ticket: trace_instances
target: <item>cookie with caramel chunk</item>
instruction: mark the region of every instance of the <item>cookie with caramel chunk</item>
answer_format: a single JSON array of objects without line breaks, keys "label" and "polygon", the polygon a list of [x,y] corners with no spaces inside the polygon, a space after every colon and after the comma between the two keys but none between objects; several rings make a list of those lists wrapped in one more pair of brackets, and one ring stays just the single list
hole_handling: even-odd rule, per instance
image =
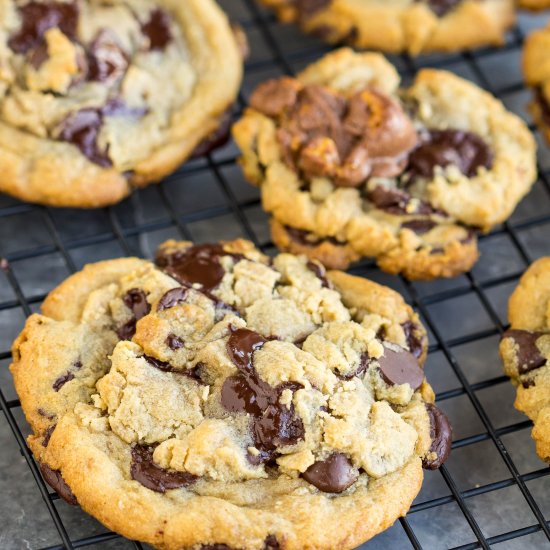
[{"label": "cookie with caramel chunk", "polygon": [[40,314],[31,316],[13,346],[12,372],[22,406],[33,432],[28,441],[46,481],[69,503],[76,503],[114,531],[164,550],[221,548],[261,550],[301,550],[305,544],[320,550],[358,546],[406,513],[421,487],[424,469],[436,469],[448,458],[452,433],[446,417],[433,403],[435,397],[422,369],[427,349],[427,334],[418,317],[398,293],[371,281],[324,268],[317,262],[283,253],[270,260],[245,240],[200,245],[170,241],[160,247],[155,263],[133,258],[91,264],[49,294]]},{"label": "cookie with caramel chunk", "polygon": [[398,72],[382,55],[341,49],[324,56],[294,78],[285,77],[260,84],[251,95],[248,109],[232,130],[242,154],[241,163],[248,181],[261,188],[263,208],[270,214],[273,240],[280,249],[309,256],[332,268],[342,269],[362,257],[374,257],[383,270],[413,279],[429,279],[454,276],[470,269],[478,258],[476,228],[485,231],[506,220],[536,180],[536,144],[523,120],[506,110],[501,102],[472,83],[442,70],[422,69],[410,87],[401,89]]}]

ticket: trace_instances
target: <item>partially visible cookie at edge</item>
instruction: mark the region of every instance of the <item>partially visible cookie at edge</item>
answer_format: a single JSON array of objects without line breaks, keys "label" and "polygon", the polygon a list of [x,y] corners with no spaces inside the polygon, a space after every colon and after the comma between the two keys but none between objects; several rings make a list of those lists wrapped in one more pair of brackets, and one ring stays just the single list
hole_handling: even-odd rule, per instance
[{"label": "partially visible cookie at edge", "polygon": [[509,302],[509,317],[511,328],[503,334],[500,346],[500,353],[504,363],[504,370],[518,390],[514,406],[529,417],[534,423],[532,436],[536,443],[537,454],[543,461],[550,462],[550,258],[542,258],[531,265],[522,277]]},{"label": "partially visible cookie at edge", "polygon": [[536,180],[536,143],[526,124],[516,115],[507,111],[499,100],[470,82],[448,72],[434,69],[421,70],[410,87],[400,89],[400,78],[394,67],[381,55],[341,49],[326,55],[293,78],[285,77],[261,83],[251,95],[248,108],[233,128],[233,135],[242,153],[241,164],[248,180],[261,188],[263,208],[272,216],[272,237],[279,248],[321,260],[328,267],[343,269],[360,257],[375,257],[381,269],[413,279],[449,278],[470,269],[478,257],[476,229],[486,231],[506,220]]},{"label": "partially visible cookie at edge", "polygon": [[5,0],[0,13],[0,190],[22,200],[56,206],[90,208],[113,204],[123,199],[134,189],[159,180],[176,169],[185,160],[220,144],[229,133],[230,111],[237,96],[242,76],[243,61],[237,41],[226,16],[214,0],[117,0],[106,2],[87,0]]},{"label": "partially visible cookie at edge", "polygon": [[500,45],[504,43],[506,32],[515,21],[515,0],[405,0],[397,2],[389,2],[377,0],[364,0],[360,2],[349,0],[259,0],[265,5],[274,9],[280,19],[285,22],[298,22],[303,30],[333,44],[343,43],[363,49],[375,49],[396,53],[406,51],[413,55],[435,51],[454,51],[488,45]]},{"label": "partially visible cookie at edge", "polygon": [[426,332],[418,317],[398,293],[368,280],[335,271],[326,272],[320,263],[284,253],[270,260],[245,240],[203,245],[171,241],[160,247],[155,263],[133,258],[94,263],[65,281],[46,298],[41,314],[32,315],[13,347],[12,373],[22,406],[34,433],[27,439],[46,481],[69,503],[76,503],[114,531],[165,550],[228,548],[252,550],[280,550],[352,548],[375,535],[406,513],[422,485],[422,468],[437,469],[450,452],[451,429],[443,413],[433,404],[434,394],[422,371],[427,349]]},{"label": "partially visible cookie at edge", "polygon": [[534,31],[526,38],[523,55],[523,69],[526,82],[533,90],[533,99],[529,105],[529,109],[536,123],[550,144],[550,23],[547,27]]},{"label": "partially visible cookie at edge", "polygon": [[541,10],[545,9],[550,8],[550,0],[519,0],[519,7],[535,11]]}]

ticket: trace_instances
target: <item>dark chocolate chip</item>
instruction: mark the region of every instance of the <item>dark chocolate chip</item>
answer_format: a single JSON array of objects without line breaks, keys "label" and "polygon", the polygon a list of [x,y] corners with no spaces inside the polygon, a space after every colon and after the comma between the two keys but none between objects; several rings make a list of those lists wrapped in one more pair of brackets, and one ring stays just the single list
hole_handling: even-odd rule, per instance
[{"label": "dark chocolate chip", "polygon": [[194,367],[190,369],[177,369],[173,367],[170,363],[162,361],[151,356],[143,355],[143,358],[152,366],[164,372],[177,374],[179,375],[186,376],[200,383],[200,384],[204,384],[200,377],[200,372],[203,365],[202,363],[199,363]]},{"label": "dark chocolate chip", "polygon": [[358,366],[355,370],[350,373],[344,375],[338,372],[335,373],[337,377],[343,380],[351,380],[355,377],[360,377],[367,369],[371,362],[371,359],[366,352],[361,355],[360,361]]},{"label": "dark chocolate chip", "polygon": [[433,129],[427,131],[423,134],[419,146],[410,154],[405,180],[412,181],[420,177],[430,179],[434,177],[435,167],[446,167],[453,164],[465,175],[470,178],[476,176],[479,168],[484,167],[488,169],[492,168],[494,157],[493,153],[489,146],[481,137],[474,133],[458,130],[437,130]]},{"label": "dark chocolate chip", "polygon": [[43,463],[39,463],[40,470],[44,479],[57,493],[63,500],[72,505],[77,505],[78,501],[70,488],[63,478],[60,472],[51,468]]},{"label": "dark chocolate chip", "polygon": [[289,226],[285,226],[285,229],[291,239],[299,244],[306,246],[316,246],[321,244],[324,242],[328,242],[335,245],[343,245],[347,244],[343,241],[340,241],[334,237],[320,237],[306,230],[299,229]]},{"label": "dark chocolate chip", "polygon": [[231,110],[227,110],[221,117],[217,128],[197,145],[190,156],[191,159],[195,159],[204,156],[225,145],[229,141],[232,122]]},{"label": "dark chocolate chip", "polygon": [[317,262],[312,261],[308,261],[306,265],[309,270],[312,271],[321,282],[322,283],[322,287],[327,288],[332,288],[330,283],[326,276],[326,270],[323,265]]},{"label": "dark chocolate chip", "polygon": [[11,49],[17,53],[25,53],[29,50],[39,45],[43,40],[44,35],[47,30],[51,28],[57,27],[68,37],[73,40],[76,38],[76,34],[78,22],[79,11],[77,2],[40,2],[32,1],[17,9],[22,21],[20,30],[9,39],[8,44]]},{"label": "dark chocolate chip", "polygon": [[112,81],[116,80],[124,75],[127,69],[129,62],[128,56],[122,47],[115,34],[110,30],[104,29],[99,31],[90,45],[88,52],[88,78],[93,81],[104,82]]},{"label": "dark chocolate chip", "polygon": [[294,392],[304,387],[298,382],[285,382],[274,388],[259,378],[253,366],[253,353],[261,348],[268,340],[256,332],[246,329],[233,329],[227,343],[227,351],[240,373],[226,379],[222,387],[221,398],[222,404],[229,412],[246,412],[252,416],[252,432],[255,446],[260,452],[259,456],[249,456],[249,460],[254,463],[266,462],[275,457],[279,446],[293,445],[304,437],[304,427],[300,418],[296,416],[292,403],[289,407],[279,404],[279,399],[285,388]]},{"label": "dark chocolate chip", "polygon": [[53,420],[56,416],[55,414],[51,414],[45,411],[44,409],[40,408],[37,411],[39,415],[49,419],[49,420]]},{"label": "dark chocolate chip", "polygon": [[263,550],[280,550],[280,545],[275,535],[268,535],[265,540],[264,542],[264,546]]},{"label": "dark chocolate chip", "polygon": [[48,47],[45,42],[41,42],[34,48],[29,52],[28,57],[28,61],[33,68],[38,71],[43,64],[47,60],[49,56]]},{"label": "dark chocolate chip", "polygon": [[429,219],[417,219],[415,220],[411,220],[403,223],[401,227],[412,231],[418,235],[422,235],[428,232],[438,225],[437,223]]},{"label": "dark chocolate chip", "polygon": [[161,468],[153,462],[153,457],[154,447],[136,444],[132,449],[132,461],[130,470],[132,478],[140,483],[147,488],[156,492],[164,493],[168,490],[176,489],[189,486],[197,481],[198,477],[187,472],[180,472]]},{"label": "dark chocolate chip", "polygon": [[296,0],[295,3],[302,22],[305,20],[310,18],[318,12],[331,4],[332,0]]},{"label": "dark chocolate chip", "polygon": [[355,469],[347,456],[341,453],[334,453],[325,460],[316,462],[307,469],[302,475],[305,480],[324,492],[331,493],[340,493],[344,491],[354,484],[357,480],[359,475],[357,469]]},{"label": "dark chocolate chip", "polygon": [[170,27],[170,17],[167,12],[160,8],[157,8],[152,12],[148,21],[141,25],[141,31],[149,39],[149,50],[164,50],[172,40],[172,33]]},{"label": "dark chocolate chip", "polygon": [[48,427],[44,433],[44,436],[42,441],[42,445],[46,448],[56,427],[55,423],[53,426]]},{"label": "dark chocolate chip", "polygon": [[406,339],[410,353],[416,358],[418,359],[422,356],[424,349],[424,341],[425,337],[424,333],[419,325],[411,321],[407,321],[401,325],[405,334]]},{"label": "dark chocolate chip", "polygon": [[427,3],[430,8],[434,13],[440,17],[445,15],[459,4],[463,0],[414,0],[417,2],[422,2]]},{"label": "dark chocolate chip", "polygon": [[71,372],[67,372],[56,379],[52,385],[52,389],[53,388],[55,392],[59,392],[62,387],[68,382],[74,379],[75,375]]},{"label": "dark chocolate chip", "polygon": [[502,338],[511,338],[515,343],[517,347],[517,352],[518,374],[525,374],[543,366],[547,363],[547,359],[542,355],[536,343],[539,338],[545,334],[541,332],[532,332],[523,330],[511,329],[504,333]]},{"label": "dark chocolate chip", "polygon": [[439,408],[432,404],[426,404],[426,408],[430,421],[430,435],[432,442],[429,453],[433,453],[437,456],[434,458],[425,457],[423,461],[423,469],[434,470],[440,468],[442,464],[446,461],[451,451],[452,437],[452,430],[449,422],[446,416]]},{"label": "dark chocolate chip", "polygon": [[528,389],[536,386],[536,383],[534,379],[529,379],[527,380],[523,380],[522,382],[522,386],[524,389]]},{"label": "dark chocolate chip", "polygon": [[160,299],[157,306],[157,311],[162,311],[174,307],[179,304],[184,302],[187,297],[188,293],[187,289],[182,287],[178,287],[170,290],[165,293]]},{"label": "dark chocolate chip", "polygon": [[[381,376],[386,383],[390,385],[399,385],[408,383],[415,392],[422,384],[424,379],[424,373],[414,356],[406,350],[393,344],[391,348],[384,344],[384,355],[377,359],[380,369]],[[396,347],[400,351],[395,351]]]},{"label": "dark chocolate chip", "polygon": [[166,341],[166,343],[168,347],[174,351],[181,349],[184,345],[184,344],[183,340],[176,335],[172,333],[171,333],[167,336]]}]

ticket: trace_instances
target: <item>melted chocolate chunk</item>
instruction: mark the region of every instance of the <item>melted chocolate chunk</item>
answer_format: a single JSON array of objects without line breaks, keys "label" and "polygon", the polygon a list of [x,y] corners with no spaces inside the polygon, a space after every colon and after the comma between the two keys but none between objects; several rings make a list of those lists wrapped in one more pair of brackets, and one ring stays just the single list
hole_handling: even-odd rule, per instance
[{"label": "melted chocolate chunk", "polygon": [[149,39],[149,50],[164,50],[172,40],[172,33],[170,27],[170,17],[167,12],[160,8],[156,8],[151,14],[149,19],[146,23],[141,25],[141,31]]},{"label": "melted chocolate chunk", "polygon": [[115,34],[111,31],[107,29],[99,31],[89,47],[88,56],[88,78],[93,81],[106,82],[115,80],[123,76],[127,69],[129,62],[128,56],[120,44]]},{"label": "melted chocolate chunk", "polygon": [[316,462],[307,469],[302,475],[303,478],[323,492],[332,493],[340,493],[344,491],[356,482],[359,475],[357,469],[355,469],[347,456],[341,453],[334,453],[325,460]]},{"label": "melted chocolate chunk", "polygon": [[46,448],[56,427],[56,423],[46,429],[42,442],[42,445]]},{"label": "melted chocolate chunk", "polygon": [[411,321],[407,321],[401,325],[404,331],[410,353],[417,359],[421,357],[424,350],[423,341],[424,343],[424,335],[422,331],[419,326]]},{"label": "melted chocolate chunk", "polygon": [[422,1],[428,4],[428,5],[433,12],[440,17],[445,15],[459,4],[463,0],[414,0],[417,2]]},{"label": "melted chocolate chunk", "polygon": [[188,289],[182,287],[178,287],[180,288],[175,288],[168,291],[162,296],[158,303],[157,307],[157,311],[162,311],[176,306],[184,302],[187,297],[188,293]]},{"label": "melted chocolate chunk", "polygon": [[170,333],[167,337],[166,342],[167,346],[174,351],[180,349],[184,346],[184,342],[176,335],[172,333]]},{"label": "melted chocolate chunk", "polygon": [[382,377],[385,382],[390,385],[399,385],[408,383],[415,392],[422,384],[424,379],[424,373],[414,356],[402,347],[398,352],[384,345],[384,355],[377,359]]},{"label": "melted chocolate chunk", "polygon": [[161,255],[157,257],[157,264],[169,275],[179,282],[188,286],[197,284],[204,290],[210,291],[218,287],[223,278],[225,271],[220,262],[220,258],[224,256],[232,256],[236,259],[244,259],[243,255],[230,253],[225,251],[222,245],[218,244],[205,244],[195,246],[167,255]]},{"label": "melted chocolate chunk", "polygon": [[542,121],[547,125],[550,125],[550,104],[545,95],[542,89],[540,87],[535,89],[535,100],[537,104],[538,104],[540,108]]},{"label": "melted chocolate chunk", "polygon": [[43,64],[49,58],[48,45],[44,42],[42,42],[29,52],[27,57],[28,61],[33,68],[38,71]]},{"label": "melted chocolate chunk", "polygon": [[197,365],[190,369],[177,369],[173,367],[170,363],[162,361],[151,356],[143,355],[143,358],[152,366],[164,372],[177,374],[179,375],[186,376],[200,383],[200,384],[204,384],[200,377],[200,372],[203,365],[202,363],[197,363]]},{"label": "melted chocolate chunk", "polygon": [[33,48],[39,46],[43,41],[44,34],[48,29],[56,27],[60,29],[66,36],[72,40],[76,39],[76,33],[78,22],[79,10],[76,2],[69,3],[52,1],[43,3],[41,2],[32,1],[17,9],[22,20],[21,29],[9,39],[8,45],[14,52],[22,54]]},{"label": "melted chocolate chunk", "polygon": [[290,389],[293,393],[304,386],[296,382],[286,382],[273,387],[260,379],[253,366],[253,353],[262,347],[268,340],[256,332],[246,329],[233,329],[227,344],[227,351],[240,373],[226,379],[222,387],[221,398],[222,405],[230,412],[246,412],[253,417],[251,427],[255,446],[261,453],[257,456],[249,456],[249,460],[254,463],[266,462],[277,456],[277,447],[296,444],[304,435],[304,427],[300,418],[296,416],[293,405],[288,406],[279,404],[279,397],[285,389]]},{"label": "melted chocolate chunk", "polygon": [[371,358],[369,357],[367,353],[363,353],[361,356],[360,362],[358,366],[355,371],[354,371],[345,375],[335,371],[335,375],[339,378],[343,380],[351,380],[355,377],[360,377],[367,369],[371,362]]},{"label": "melted chocolate chunk", "polygon": [[332,288],[331,284],[326,276],[326,270],[323,265],[317,262],[308,261],[306,265],[309,270],[312,271],[321,282],[322,283],[322,287],[327,288]]},{"label": "melted chocolate chunk", "polygon": [[519,375],[528,373],[543,366],[547,363],[547,359],[542,355],[536,343],[539,338],[545,334],[541,332],[532,332],[523,330],[511,329],[504,333],[502,338],[512,338],[517,347],[517,357],[518,371]]},{"label": "melted chocolate chunk", "polygon": [[112,166],[112,162],[108,155],[108,151],[102,150],[98,146],[97,141],[103,120],[102,114],[100,110],[92,108],[86,108],[75,112],[67,116],[62,124],[59,139],[73,144],[92,162],[101,166],[107,168]]},{"label": "melted chocolate chunk", "polygon": [[455,130],[432,130],[427,131],[422,137],[421,143],[410,155],[405,179],[410,182],[418,178],[432,179],[435,173],[435,166],[444,168],[450,165],[454,165],[466,176],[471,178],[477,175],[478,169],[482,167],[488,169],[492,168],[494,156],[488,144],[478,135],[470,132]]},{"label": "melted chocolate chunk", "polygon": [[71,372],[67,372],[54,381],[53,385],[52,383],[52,388],[53,388],[55,392],[59,392],[62,387],[68,382],[74,379],[75,375]]},{"label": "melted chocolate chunk", "polygon": [[418,200],[413,202],[413,198],[411,194],[401,189],[387,187],[379,185],[373,190],[368,192],[367,197],[374,205],[377,208],[394,215],[416,214],[425,215],[433,214],[446,215],[442,212],[435,209],[429,204],[423,201]]},{"label": "melted chocolate chunk", "polygon": [[536,384],[535,380],[531,379],[527,380],[523,380],[522,382],[522,386],[524,389],[528,389],[532,387],[536,386]]},{"label": "melted chocolate chunk", "polygon": [[418,235],[422,235],[428,232],[438,225],[437,223],[429,219],[418,219],[416,220],[411,220],[403,223],[401,227],[412,231]]},{"label": "melted chocolate chunk", "polygon": [[137,321],[150,313],[151,307],[147,301],[145,291],[135,288],[127,292],[122,299],[125,305],[132,311],[133,317],[127,322],[116,330],[117,334],[121,340],[131,340],[135,334]]},{"label": "melted chocolate chunk", "polygon": [[264,549],[262,550],[280,550],[280,545],[275,535],[268,535],[265,540],[264,543]]},{"label": "melted chocolate chunk", "polygon": [[447,459],[451,451],[452,437],[452,430],[449,422],[446,416],[439,408],[432,404],[426,404],[426,408],[430,421],[430,436],[432,440],[432,444],[428,453],[435,453],[435,458],[427,457],[423,459],[423,468],[431,470],[438,469]]},{"label": "melted chocolate chunk", "polygon": [[49,419],[49,420],[53,420],[56,416],[55,414],[50,414],[43,409],[41,408],[40,407],[37,411],[39,415]]},{"label": "melted chocolate chunk", "polygon": [[206,155],[219,148],[224,146],[229,141],[232,122],[231,114],[231,110],[227,110],[221,117],[218,128],[201,141],[195,148],[190,156],[191,159],[199,158]]},{"label": "melted chocolate chunk", "polygon": [[78,501],[70,488],[63,478],[60,472],[51,468],[43,463],[39,463],[40,470],[44,479],[56,492],[59,496],[69,504],[73,505],[77,505]]},{"label": "melted chocolate chunk", "polygon": [[132,461],[130,470],[132,478],[140,483],[147,488],[156,492],[163,493],[169,490],[187,487],[197,481],[198,477],[187,472],[181,472],[164,469],[156,465],[153,461],[153,457],[154,447],[136,444],[132,449]]}]

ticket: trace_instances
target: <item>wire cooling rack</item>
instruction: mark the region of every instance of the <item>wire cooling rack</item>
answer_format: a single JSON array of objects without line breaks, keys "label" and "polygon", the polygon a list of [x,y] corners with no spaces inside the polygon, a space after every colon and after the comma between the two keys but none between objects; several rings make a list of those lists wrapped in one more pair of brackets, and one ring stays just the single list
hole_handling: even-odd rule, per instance
[{"label": "wire cooling rack", "polygon": [[[438,394],[438,403],[454,424],[453,454],[445,466],[436,472],[427,472],[424,486],[407,517],[362,547],[363,550],[387,549],[494,548],[510,550],[550,549],[550,469],[537,459],[530,436],[531,423],[513,409],[514,389],[502,374],[497,348],[499,335],[506,327],[506,300],[528,264],[541,255],[550,254],[550,150],[542,144],[539,156],[540,180],[509,221],[479,240],[483,257],[473,271],[453,280],[430,283],[412,283],[380,273],[370,261],[356,265],[352,271],[396,288],[417,308],[430,332],[430,351],[426,372]],[[273,251],[257,190],[246,184],[236,162],[237,151],[232,143],[210,156],[190,162],[158,186],[139,191],[119,206],[93,211],[60,210],[25,204],[0,195],[0,307],[0,447],[0,549],[146,548],[107,530],[77,507],[69,507],[45,485],[24,441],[28,431],[7,367],[10,361],[9,345],[22,327],[26,316],[37,310],[48,291],[85,263],[125,255],[151,256],[157,244],[172,236],[202,241],[239,237],[249,238],[268,252]],[[293,26],[283,26],[251,0],[222,0],[223,7],[245,28],[252,46],[239,105],[241,109],[254,86],[266,78],[295,72],[330,49],[315,39],[301,35]],[[418,68],[428,65],[447,69],[471,79],[501,98],[510,109],[522,115],[530,94],[522,85],[519,63],[523,37],[532,28],[543,25],[548,17],[522,15],[518,27],[509,34],[506,45],[498,50],[489,48],[457,55],[391,58],[408,83]]]}]

